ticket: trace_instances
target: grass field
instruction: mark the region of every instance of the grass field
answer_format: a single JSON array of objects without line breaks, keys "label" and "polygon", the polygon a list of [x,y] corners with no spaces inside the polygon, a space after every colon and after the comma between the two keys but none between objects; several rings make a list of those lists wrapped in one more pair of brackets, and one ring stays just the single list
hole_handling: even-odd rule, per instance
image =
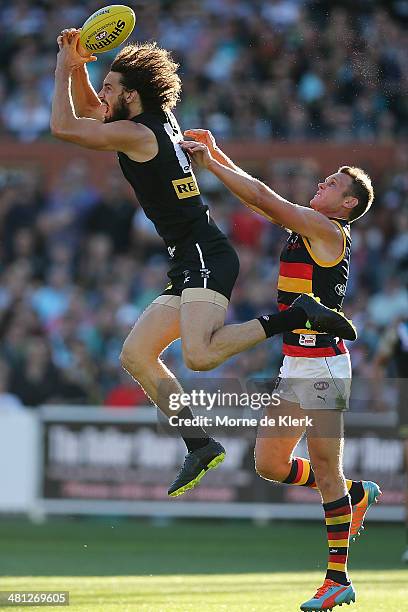
[{"label": "grass field", "polygon": [[[247,522],[198,523],[191,521],[178,522],[157,526],[141,521],[114,521],[83,520],[79,521],[51,521],[38,527],[25,522],[4,520],[0,526],[0,590],[70,590],[70,612],[134,612],[217,612],[233,610],[244,612],[286,612],[298,610],[301,602],[310,597],[323,579],[326,553],[325,534],[322,525],[306,523],[276,523],[263,527],[257,527]],[[397,526],[385,526],[371,523],[363,539],[352,547],[350,570],[357,593],[357,603],[347,610],[359,612],[408,612],[408,571],[399,561],[404,542],[404,528]],[[28,608],[13,606],[10,610],[24,610]]]}]

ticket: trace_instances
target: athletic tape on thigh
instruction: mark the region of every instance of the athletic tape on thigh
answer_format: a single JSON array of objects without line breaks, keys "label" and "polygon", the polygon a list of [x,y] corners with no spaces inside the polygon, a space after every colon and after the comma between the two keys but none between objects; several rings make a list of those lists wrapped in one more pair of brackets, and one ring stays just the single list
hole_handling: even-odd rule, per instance
[{"label": "athletic tape on thigh", "polygon": [[218,292],[210,289],[200,288],[188,288],[183,290],[181,297],[181,304],[185,303],[196,302],[203,302],[212,303],[221,307],[227,310],[229,302],[227,298]]},{"label": "athletic tape on thigh", "polygon": [[160,295],[151,303],[154,304],[159,304],[167,306],[172,308],[179,309],[180,307],[180,303],[181,301],[180,296],[172,295]]}]

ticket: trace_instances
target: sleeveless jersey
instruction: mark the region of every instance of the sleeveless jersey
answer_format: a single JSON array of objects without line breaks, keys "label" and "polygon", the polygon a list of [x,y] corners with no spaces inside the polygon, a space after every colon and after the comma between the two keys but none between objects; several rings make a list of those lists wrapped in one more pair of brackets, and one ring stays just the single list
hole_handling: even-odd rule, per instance
[{"label": "sleeveless jersey", "polygon": [[[340,219],[333,220],[340,227],[343,235],[343,247],[342,254],[334,261],[329,263],[319,260],[313,252],[309,240],[297,233],[292,232],[281,254],[278,284],[278,304],[279,310],[286,310],[300,294],[311,293],[320,298],[322,304],[330,308],[341,309],[348,281],[351,244],[350,229],[348,222]],[[343,341],[330,335],[305,329],[298,329],[291,332],[285,332],[283,336],[283,354],[295,357],[322,357],[333,356],[348,352]]]},{"label": "sleeveless jersey", "polygon": [[154,224],[158,233],[163,238],[171,256],[174,251],[174,246],[182,242],[194,232],[200,229],[202,223],[208,224],[208,207],[203,203],[190,160],[179,144],[183,137],[177,121],[171,112],[158,111],[154,113],[144,112],[132,118],[131,121],[142,124],[152,130],[156,137],[158,145],[158,153],[152,160],[144,162],[133,161],[124,153],[118,152],[119,163],[125,177],[134,189],[136,196],[146,215]]}]

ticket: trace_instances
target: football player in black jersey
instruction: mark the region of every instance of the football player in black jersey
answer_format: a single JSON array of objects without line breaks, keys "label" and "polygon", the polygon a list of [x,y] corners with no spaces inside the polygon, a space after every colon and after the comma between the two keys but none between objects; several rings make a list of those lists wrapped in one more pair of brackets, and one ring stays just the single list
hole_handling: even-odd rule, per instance
[{"label": "football player in black jersey", "polygon": [[[349,355],[340,334],[321,334],[309,315],[310,324],[284,332],[283,343],[284,359],[276,389],[281,399],[279,411],[269,410],[271,416],[290,416],[297,419],[292,425],[285,420],[280,434],[276,432],[276,418],[272,425],[259,428],[256,446],[256,466],[259,474],[269,480],[318,489],[321,493],[328,538],[329,555],[325,580],[314,596],[301,606],[302,610],[326,610],[355,600],[355,593],[347,572],[348,542],[359,535],[367,511],[381,493],[377,484],[369,481],[353,482],[344,478],[342,459],[344,441],[342,411],[348,407],[351,379],[351,367]],[[242,171],[217,146],[211,133],[205,130],[188,130],[184,135],[196,139],[182,144],[199,166],[211,171],[248,207],[291,232],[281,255],[278,285],[278,307],[284,313],[307,298],[305,294],[312,292],[331,308],[340,308],[346,292],[351,247],[350,224],[368,211],[374,196],[370,178],[360,169],[344,165],[320,183],[309,207],[296,205],[284,199],[263,183]],[[310,460],[293,456],[293,451],[306,431]],[[276,328],[270,317],[259,317],[267,336],[276,333]],[[311,419],[306,423],[305,414]]]},{"label": "football player in black jersey", "polygon": [[[168,275],[170,282],[164,291],[143,313],[125,341],[121,356],[122,365],[140,384],[151,399],[168,416],[174,416],[169,407],[169,395],[183,392],[176,379],[159,357],[169,344],[181,336],[183,355],[186,365],[193,370],[210,370],[233,355],[253,346],[266,338],[263,326],[257,319],[241,325],[224,325],[226,310],[238,272],[239,263],[235,251],[227,239],[210,218],[208,207],[203,204],[189,158],[180,145],[183,137],[172,111],[178,99],[181,87],[176,65],[168,52],[153,43],[126,46],[115,58],[98,95],[93,88],[86,72],[86,63],[97,58],[84,52],[79,42],[79,31],[71,29],[62,32],[58,39],[60,49],[57,58],[50,130],[56,137],[90,149],[116,151],[122,171],[132,186],[145,213],[152,220],[165,243],[172,261]],[[169,495],[176,496],[195,486],[208,469],[215,467],[224,459],[224,448],[209,436],[201,426],[191,424],[192,413],[188,405],[177,412],[176,425],[187,446],[188,453],[182,469],[169,490]],[[318,304],[311,297],[308,305],[270,316],[270,326],[274,323],[276,333],[304,326],[308,317],[321,317],[321,323],[326,331],[338,331],[340,336],[354,338],[355,331],[345,318]]]}]

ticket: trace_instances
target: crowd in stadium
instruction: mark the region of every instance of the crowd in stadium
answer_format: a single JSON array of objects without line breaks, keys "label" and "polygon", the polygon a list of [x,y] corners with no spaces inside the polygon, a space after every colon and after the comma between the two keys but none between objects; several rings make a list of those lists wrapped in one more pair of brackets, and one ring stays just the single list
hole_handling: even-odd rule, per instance
[{"label": "crowd in stadium", "polygon": [[[55,403],[129,405],[146,403],[144,394],[119,367],[120,346],[137,317],[166,286],[167,254],[153,227],[132,200],[120,171],[110,173],[97,188],[91,185],[92,168],[85,164],[78,154],[52,187],[45,187],[36,171],[0,174],[0,396],[3,405]],[[326,138],[337,142],[352,140],[386,142],[399,140],[408,124],[407,88],[408,70],[403,51],[407,35],[401,23],[378,6],[359,19],[358,6],[372,3],[354,1],[354,19],[333,1],[329,24],[326,13],[328,2],[212,0],[151,1],[139,3],[137,39],[158,39],[165,47],[173,49],[181,67],[185,95],[177,113],[184,127],[207,127],[223,138],[282,139]],[[395,167],[385,177],[372,176],[376,191],[374,211],[353,227],[353,254],[346,309],[359,328],[359,340],[350,346],[355,373],[368,377],[372,357],[384,328],[408,311],[408,154],[401,145]],[[96,2],[18,0],[0,8],[0,63],[1,130],[27,142],[47,136],[55,59],[55,33],[69,25],[78,25],[101,4]],[[276,282],[279,252],[286,235],[279,229],[244,208],[224,190],[204,181],[204,193],[217,223],[232,239],[240,255],[241,271],[228,314],[228,321],[243,321],[276,309]],[[231,360],[206,377],[276,377],[280,361],[280,339],[274,339]],[[318,166],[300,161],[289,181],[285,164],[272,164],[266,182],[291,201],[306,202],[315,193],[320,174]],[[167,351],[166,362],[182,379],[192,374],[183,366],[178,342]],[[110,60],[108,53],[90,67],[94,84],[100,82]]]},{"label": "crowd in stadium", "polygon": [[[406,91],[408,79],[406,56],[406,23],[403,19],[404,3],[361,0],[343,2],[316,0],[170,0],[144,0],[136,3],[137,21],[134,37],[138,40],[154,39],[173,52],[180,64],[184,90],[178,116],[186,126],[205,125],[219,135],[228,138],[281,138],[287,140],[322,138],[341,140],[389,141],[407,134],[408,114]],[[47,135],[50,103],[52,94],[57,32],[66,27],[79,27],[90,14],[102,5],[94,0],[16,0],[0,7],[1,38],[0,43],[0,121],[2,130],[28,141]],[[89,69],[95,86],[99,85],[114,55],[113,51],[102,55]]]}]

